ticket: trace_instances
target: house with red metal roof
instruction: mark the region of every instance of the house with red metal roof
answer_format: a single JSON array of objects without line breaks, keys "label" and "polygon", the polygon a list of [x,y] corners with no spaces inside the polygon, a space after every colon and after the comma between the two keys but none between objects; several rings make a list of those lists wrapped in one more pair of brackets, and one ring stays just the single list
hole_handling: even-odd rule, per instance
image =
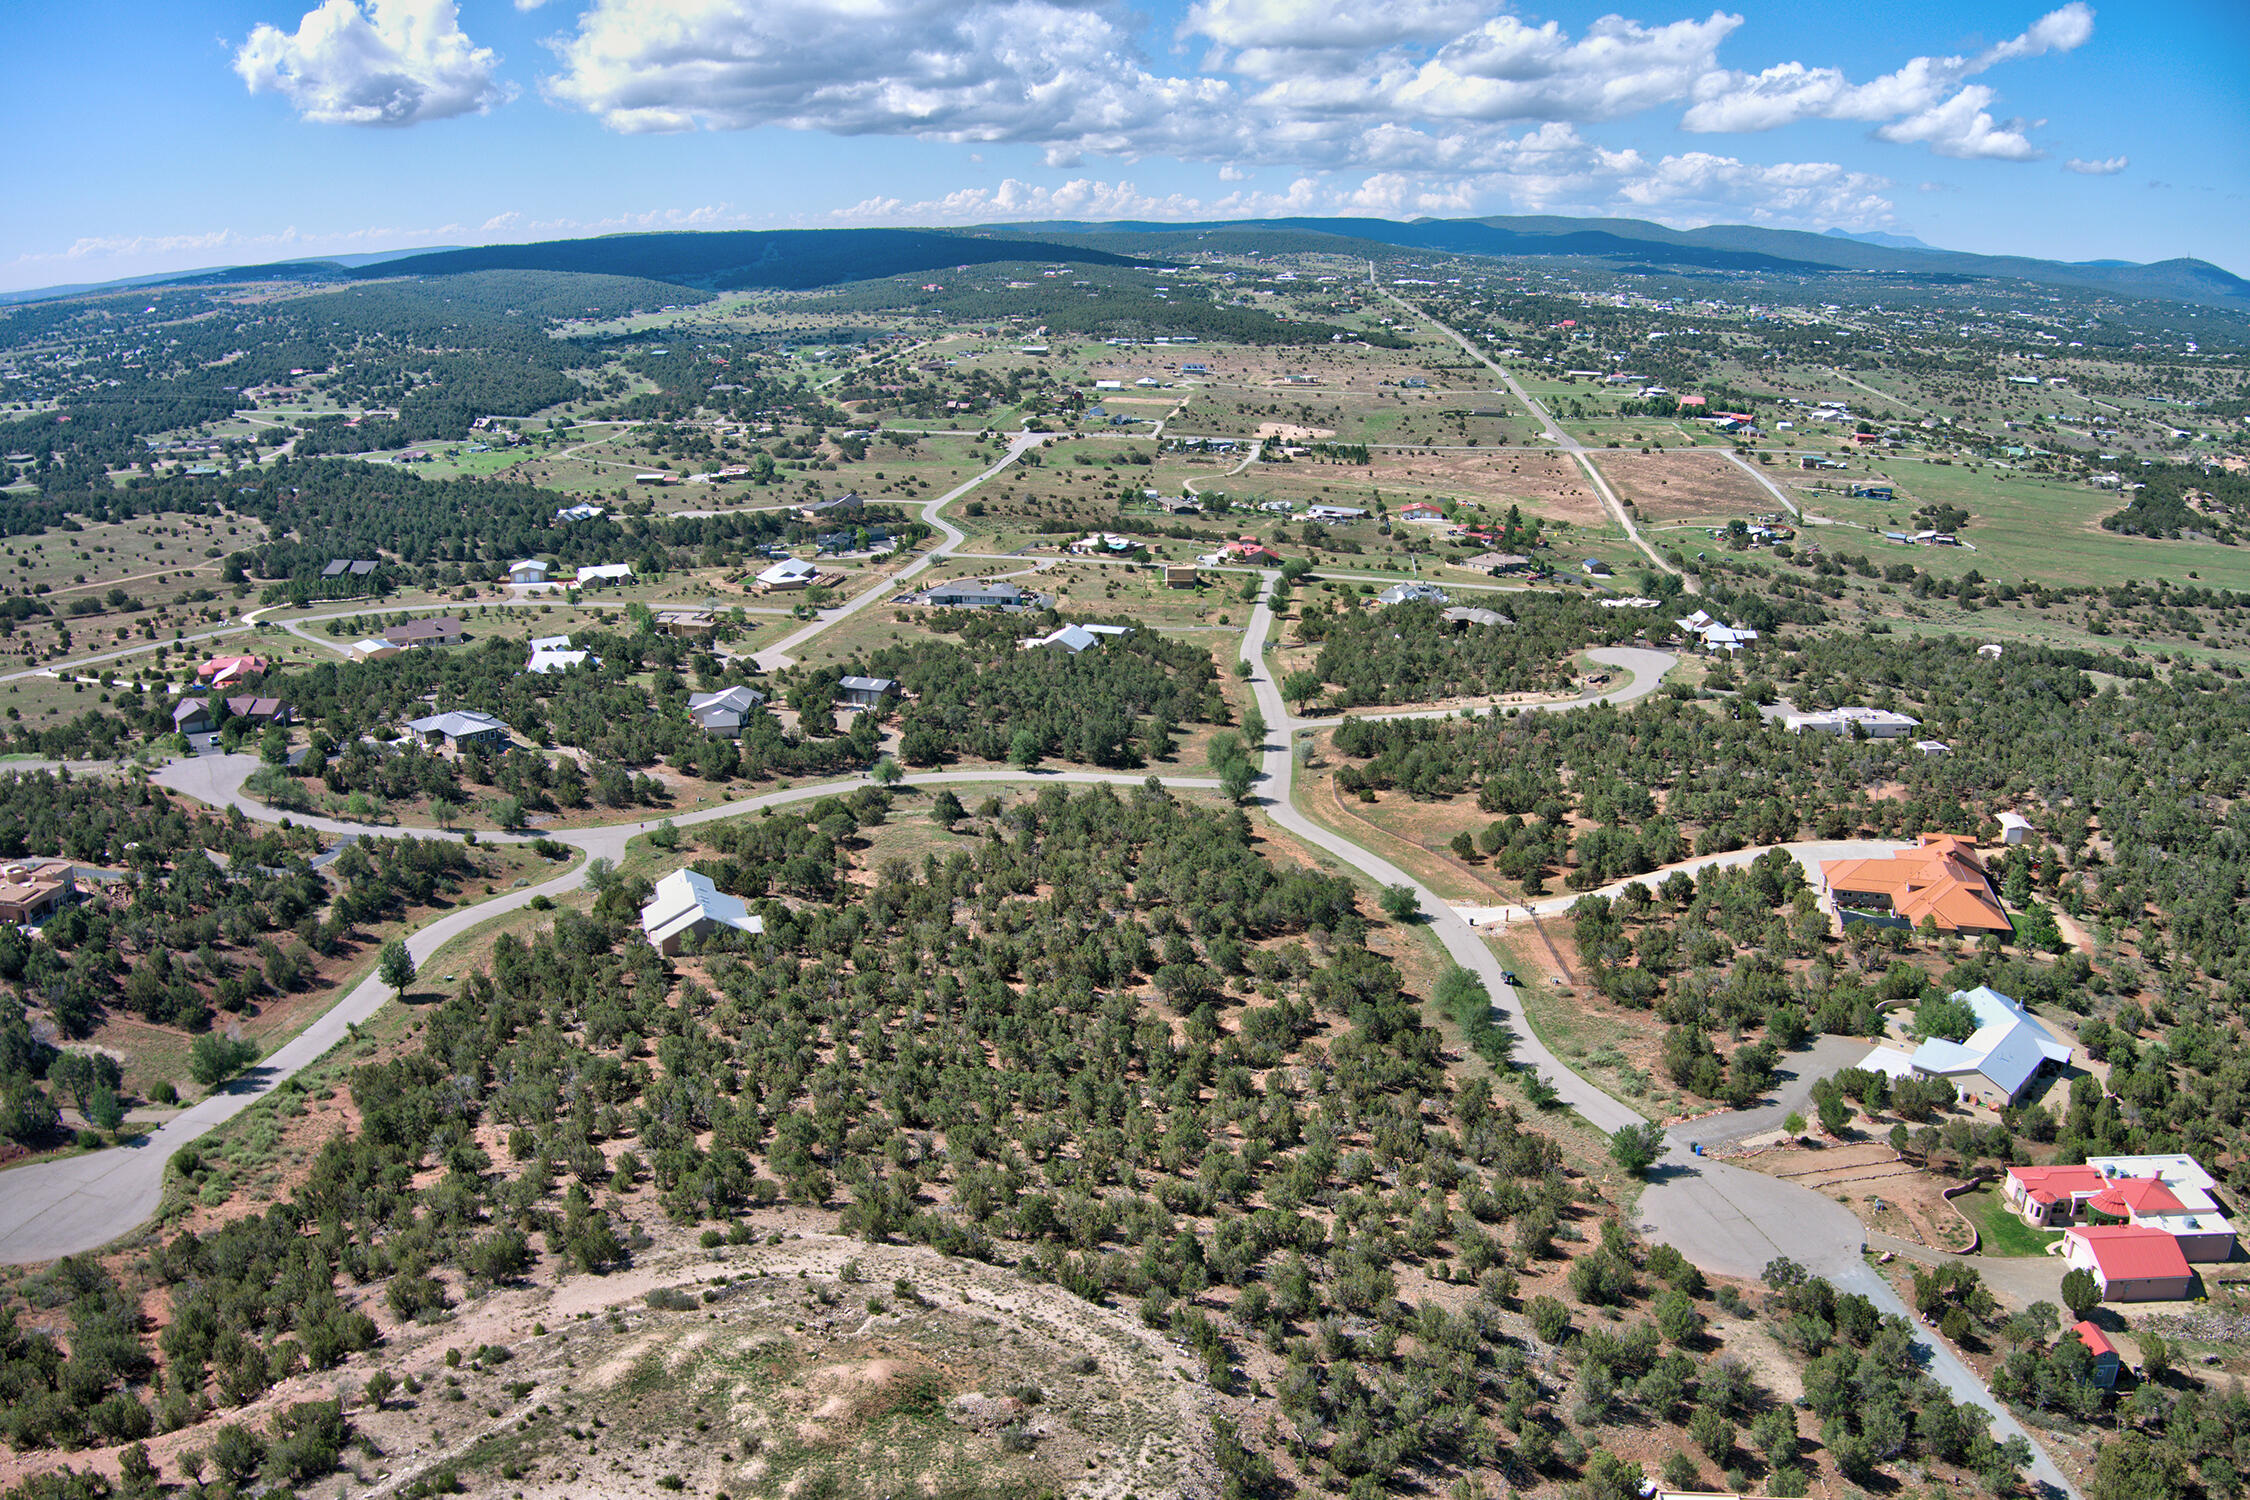
[{"label": "house with red metal roof", "polygon": [[2071,1228],[2066,1232],[2063,1257],[2067,1265],[2091,1272],[2104,1300],[2114,1302],[2182,1300],[2188,1297],[2196,1277],[2174,1236],[2160,1229],[2128,1225],[2097,1225]]},{"label": "house with red metal roof", "polygon": [[2091,1377],[2094,1384],[2103,1389],[2114,1389],[2122,1361],[2117,1349],[2100,1329],[2090,1321],[2081,1321],[2069,1331],[2086,1346],[2093,1358]]},{"label": "house with red metal roof", "polygon": [[2164,1232],[2174,1236],[2188,1262],[2216,1262],[2231,1259],[2236,1243],[2235,1229],[2210,1190],[2216,1183],[2189,1157],[2181,1156],[2094,1158],[2082,1165],[2011,1167],[2003,1185],[2003,1201],[2030,1226],[2061,1229],[2075,1222],[2117,1223]]}]

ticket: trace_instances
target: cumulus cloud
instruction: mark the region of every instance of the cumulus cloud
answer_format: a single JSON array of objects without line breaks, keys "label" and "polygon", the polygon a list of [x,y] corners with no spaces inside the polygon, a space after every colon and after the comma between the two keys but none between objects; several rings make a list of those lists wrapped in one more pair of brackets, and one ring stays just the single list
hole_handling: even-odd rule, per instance
[{"label": "cumulus cloud", "polygon": [[282,94],[306,121],[325,124],[402,126],[484,111],[508,98],[511,91],[494,76],[498,58],[490,48],[477,47],[461,29],[455,0],[365,0],[328,0],[303,16],[294,34],[265,23],[256,27],[234,57],[234,69],[252,91]]},{"label": "cumulus cloud", "polygon": [[2018,118],[1998,124],[1985,107],[1995,98],[1994,91],[1984,85],[1969,85],[1942,103],[1878,127],[1875,135],[1884,140],[1899,144],[1923,143],[1938,155],[1962,159],[2033,160],[2045,155],[2027,138],[2027,123]]},{"label": "cumulus cloud", "polygon": [[2121,173],[2129,167],[2129,158],[2123,154],[2106,159],[2090,160],[2072,158],[2065,162],[2064,169],[2075,174],[2093,176],[2106,176]]},{"label": "cumulus cloud", "polygon": [[1875,122],[1877,137],[1890,142],[1926,144],[1936,155],[2026,161],[2042,155],[2029,141],[2020,122],[1996,123],[1987,108],[1997,96],[1989,87],[1965,82],[2001,62],[2073,50],[2091,38],[2095,13],[2081,0],[2043,15],[2022,33],[1973,56],[1917,56],[1893,72],[1855,86],[1841,69],[1785,62],[1755,74],[1712,70],[1697,80],[1694,104],[1683,114],[1682,127],[1695,132],[1743,132],[1768,130],[1810,119]]},{"label": "cumulus cloud", "polygon": [[872,197],[831,216],[847,223],[977,223],[1056,218],[1127,218],[1166,221],[1251,219],[1304,214],[1453,215],[1475,212],[1491,194],[1536,211],[1583,212],[1622,208],[1674,223],[1704,223],[1718,217],[1760,223],[1816,222],[1858,228],[1880,227],[1893,219],[1887,180],[1825,163],[1754,164],[1706,152],[1649,158],[1633,150],[1611,151],[1586,141],[1568,126],[1548,126],[1510,141],[1494,154],[1493,169],[1475,178],[1408,172],[1302,173],[1280,192],[1239,189],[1216,196],[1144,193],[1131,182],[1080,178],[1050,187],[1010,178],[996,187],[968,187],[924,200]]}]

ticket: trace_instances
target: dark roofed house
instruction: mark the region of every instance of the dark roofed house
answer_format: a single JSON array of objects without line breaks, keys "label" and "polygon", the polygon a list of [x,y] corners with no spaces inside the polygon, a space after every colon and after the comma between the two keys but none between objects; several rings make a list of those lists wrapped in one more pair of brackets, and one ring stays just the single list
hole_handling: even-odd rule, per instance
[{"label": "dark roofed house", "polygon": [[343,576],[348,570],[351,562],[342,558],[329,561],[322,570],[321,577],[325,579]]},{"label": "dark roofed house", "polygon": [[357,560],[349,563],[349,573],[355,577],[364,577],[372,575],[377,569],[379,565],[379,560]]},{"label": "dark roofed house", "polygon": [[290,723],[292,715],[287,705],[277,697],[246,695],[226,697],[225,702],[230,716],[248,719],[260,723]]},{"label": "dark roofed house", "polygon": [[196,696],[182,698],[175,703],[172,714],[175,732],[183,734],[207,733],[215,728],[209,698]]},{"label": "dark roofed house", "polygon": [[895,680],[860,676],[846,676],[839,681],[836,700],[847,706],[862,708],[880,708],[899,694],[899,685]]},{"label": "dark roofed house", "polygon": [[456,644],[465,637],[465,625],[458,617],[443,616],[410,621],[385,629],[382,633],[383,639],[393,645],[406,649]]},{"label": "dark roofed house", "polygon": [[839,519],[859,512],[865,508],[865,500],[855,491],[849,491],[841,495],[800,507],[798,511],[799,517],[807,521],[826,519]]},{"label": "dark roofed house", "polygon": [[924,594],[924,602],[935,608],[1006,609],[1040,608],[1051,602],[1048,597],[1022,588],[1013,582],[1005,580],[989,584],[971,580],[959,580],[930,587]]}]

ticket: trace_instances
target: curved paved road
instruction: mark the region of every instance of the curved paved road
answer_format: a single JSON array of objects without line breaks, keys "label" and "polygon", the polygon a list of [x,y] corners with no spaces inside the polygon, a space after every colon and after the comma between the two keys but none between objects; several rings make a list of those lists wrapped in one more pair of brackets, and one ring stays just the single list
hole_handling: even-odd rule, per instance
[{"label": "curved paved road", "polygon": [[893,597],[898,587],[966,543],[968,537],[942,515],[943,507],[989,480],[1021,458],[1024,453],[1052,441],[1057,434],[1023,432],[1011,439],[1007,453],[992,465],[940,496],[921,503],[925,520],[943,535],[943,540],[903,568],[881,587],[871,588],[837,608],[824,611],[812,623],[753,655],[753,660],[762,671],[777,671],[794,663],[788,652],[839,622],[885,598]]},{"label": "curved paved road", "polygon": [[[182,1147],[238,1114],[345,1040],[351,1027],[369,1020],[393,995],[377,976],[368,977],[232,1088],[213,1094],[133,1144],[0,1172],[0,1264],[34,1263],[98,1249],[145,1221],[159,1207],[167,1163]],[[630,840],[654,824],[638,822],[556,833],[553,837],[580,850],[588,858],[557,878],[453,911],[415,931],[406,941],[418,965],[427,963],[442,946],[492,918],[520,909],[539,896],[555,897],[583,887],[592,858],[621,859]],[[1047,782],[1139,786],[1147,777],[1071,771],[1023,772],[1010,769],[941,773],[910,778],[901,785]],[[675,826],[687,826],[822,797],[873,783],[863,777],[797,787],[672,818]],[[458,837],[432,830],[367,827],[306,820],[326,829],[386,836]],[[219,803],[272,822],[284,814],[240,795],[238,778],[233,792],[220,791]],[[1216,790],[1213,778],[1159,778],[1170,789]],[[256,764],[252,756],[216,758]]]},{"label": "curved paved road", "polygon": [[[1638,1208],[1644,1231],[1674,1246],[1699,1268],[1754,1280],[1771,1260],[1784,1256],[1916,1325],[1910,1308],[1862,1258],[1866,1230],[1848,1208],[1810,1189],[1690,1153],[1687,1142],[1725,1131],[1724,1120],[1704,1120],[1667,1132],[1667,1151],[1642,1194]],[[1454,961],[1479,976],[1493,999],[1495,1016],[1516,1034],[1515,1057],[1545,1075],[1565,1103],[1605,1133],[1646,1122],[1640,1114],[1571,1070],[1520,1021],[1521,1002],[1493,954],[1463,916],[1403,871],[1305,818],[1291,803],[1296,730],[1307,726],[1291,718],[1264,660],[1264,646],[1273,625],[1268,593],[1260,594],[1241,650],[1261,712],[1281,737],[1264,754],[1265,792],[1260,798],[1273,820],[1304,842],[1326,849],[1375,879],[1413,889],[1435,936]],[[1942,1339],[1917,1339],[1928,1370],[1953,1396],[1989,1411],[1999,1439],[2026,1433]],[[2078,1494],[2035,1440],[2032,1479],[2065,1495]],[[1818,1052],[1799,1069],[1808,1076],[1820,1065]],[[1268,589],[1278,573],[1266,573]]]}]

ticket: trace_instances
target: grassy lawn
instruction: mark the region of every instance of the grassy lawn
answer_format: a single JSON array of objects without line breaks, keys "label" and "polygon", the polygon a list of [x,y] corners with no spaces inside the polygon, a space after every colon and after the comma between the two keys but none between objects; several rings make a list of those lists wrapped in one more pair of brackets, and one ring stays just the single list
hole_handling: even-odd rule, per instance
[{"label": "grassy lawn", "polygon": [[1997,1190],[1987,1186],[1953,1200],[1964,1215],[1979,1229],[1982,1254],[2005,1257],[2023,1257],[2043,1254],[2046,1247],[2062,1238],[2061,1232],[2039,1230],[2027,1225],[2006,1206]]}]

